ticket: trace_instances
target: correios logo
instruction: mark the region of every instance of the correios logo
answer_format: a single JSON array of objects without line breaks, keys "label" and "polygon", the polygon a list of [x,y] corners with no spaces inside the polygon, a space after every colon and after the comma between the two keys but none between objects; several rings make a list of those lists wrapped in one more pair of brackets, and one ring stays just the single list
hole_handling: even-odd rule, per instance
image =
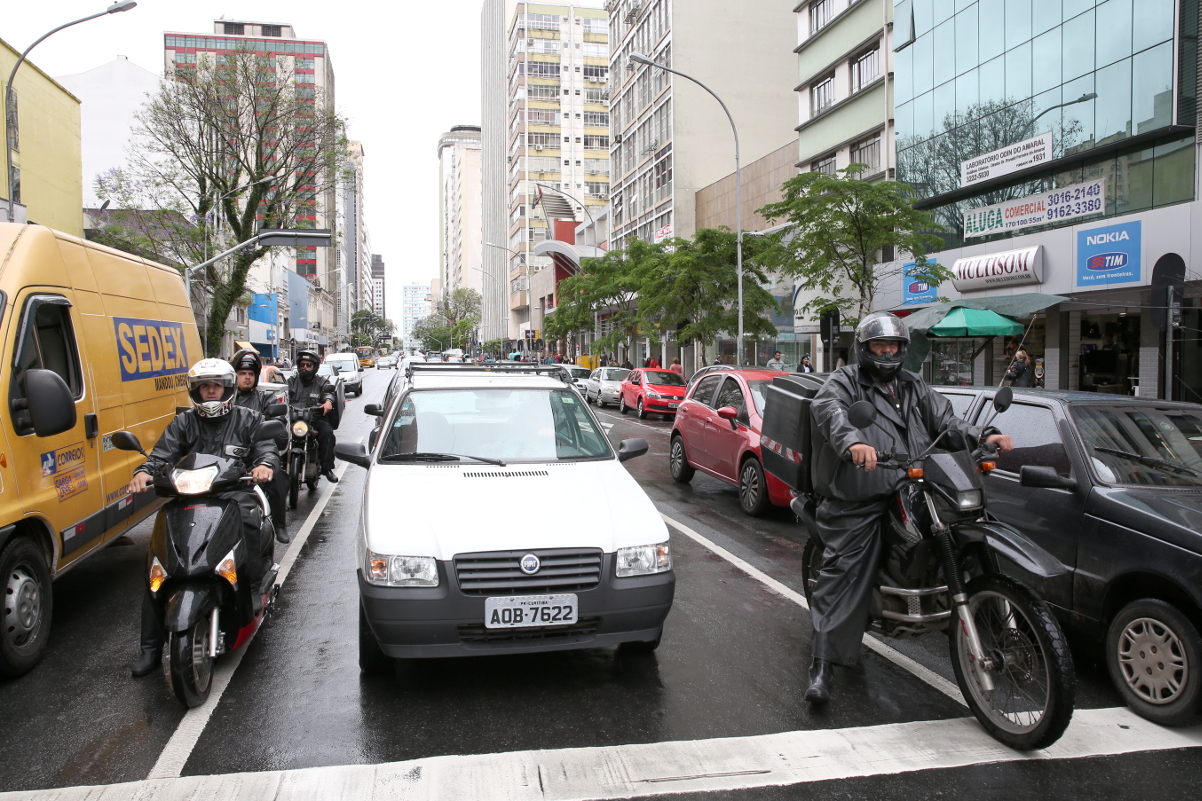
[{"label": "correios logo", "polygon": [[[1123,252],[1110,252],[1092,256],[1088,258],[1086,265],[1086,269],[1093,272],[1102,272],[1119,269],[1127,266],[1129,262],[1128,254]],[[1124,236],[1127,232],[1122,232]]]},{"label": "correios logo", "polygon": [[[1128,231],[1124,230],[1099,233],[1091,235],[1087,235],[1086,240],[1087,246],[1091,246],[1115,243],[1122,241],[1129,241],[1130,237]],[[1109,256],[1115,254],[1105,254]],[[1090,269],[1095,269],[1091,266]]]}]

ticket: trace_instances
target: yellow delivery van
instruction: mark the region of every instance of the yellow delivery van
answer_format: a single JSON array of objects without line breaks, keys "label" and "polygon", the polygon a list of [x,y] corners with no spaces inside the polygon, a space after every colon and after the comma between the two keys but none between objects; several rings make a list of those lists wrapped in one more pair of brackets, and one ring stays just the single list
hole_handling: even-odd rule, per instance
[{"label": "yellow delivery van", "polygon": [[0,387],[7,409],[0,417],[0,578],[3,603],[0,631],[0,676],[16,676],[33,668],[48,646],[53,604],[51,580],[85,560],[156,510],[163,501],[151,493],[128,496],[126,486],[141,457],[112,447],[111,433],[129,429],[144,443],[155,443],[179,406],[188,404],[185,373],[203,353],[183,279],[177,270],[40,226],[0,223]]}]

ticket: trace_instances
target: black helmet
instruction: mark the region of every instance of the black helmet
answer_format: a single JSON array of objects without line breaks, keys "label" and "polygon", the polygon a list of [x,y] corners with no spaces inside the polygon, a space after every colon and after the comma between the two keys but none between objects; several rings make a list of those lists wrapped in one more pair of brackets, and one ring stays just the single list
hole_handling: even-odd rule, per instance
[{"label": "black helmet", "polygon": [[242,370],[252,370],[254,374],[254,383],[251,389],[257,389],[262,366],[261,358],[257,352],[249,349],[238,350],[231,358],[230,362],[236,372]]},{"label": "black helmet", "polygon": [[[316,373],[318,367],[321,363],[321,359],[316,352],[309,350],[301,350],[297,353],[295,362],[298,373],[305,380],[311,379]],[[302,365],[303,361],[311,362],[313,368],[306,370]]]},{"label": "black helmet", "polygon": [[[207,358],[199,361],[189,370],[186,381],[189,394],[198,415],[204,418],[219,418],[229,413],[236,390],[236,375],[232,366],[227,362],[218,358]],[[223,392],[220,400],[204,401],[199,394],[200,387],[206,383],[216,383],[222,387]]]},{"label": "black helmet", "polygon": [[[893,314],[886,312],[875,312],[863,317],[856,329],[855,336],[858,359],[861,366],[882,381],[892,380],[900,371],[906,357],[910,336],[904,322]],[[894,341],[899,343],[898,353],[892,355],[875,355],[868,345],[872,340]]]}]

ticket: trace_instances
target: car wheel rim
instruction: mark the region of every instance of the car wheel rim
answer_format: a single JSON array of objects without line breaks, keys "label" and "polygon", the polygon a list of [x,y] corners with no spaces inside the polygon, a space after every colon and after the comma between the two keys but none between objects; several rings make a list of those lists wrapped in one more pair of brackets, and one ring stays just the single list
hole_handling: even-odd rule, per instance
[{"label": "car wheel rim", "polygon": [[740,483],[740,497],[745,508],[753,508],[759,500],[760,488],[759,476],[752,463],[748,462],[743,469],[742,474],[742,480]]},{"label": "car wheel rim", "polygon": [[679,475],[684,465],[684,454],[682,442],[677,438],[673,443],[670,456],[673,475]]},{"label": "car wheel rim", "polygon": [[1157,705],[1169,704],[1178,699],[1189,685],[1190,667],[1182,640],[1163,621],[1147,617],[1134,619],[1123,629],[1118,642],[1118,665],[1128,688],[1143,701]]},{"label": "car wheel rim", "polygon": [[12,643],[20,645],[25,642],[36,632],[41,615],[41,593],[36,579],[25,565],[18,565],[9,575],[6,583],[4,602],[4,620],[5,634]]}]

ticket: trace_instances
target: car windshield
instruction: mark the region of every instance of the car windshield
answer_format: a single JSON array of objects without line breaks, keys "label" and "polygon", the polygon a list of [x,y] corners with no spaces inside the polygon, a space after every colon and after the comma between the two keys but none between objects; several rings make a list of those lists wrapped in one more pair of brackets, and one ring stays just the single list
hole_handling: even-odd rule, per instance
[{"label": "car windshield", "polygon": [[602,376],[603,380],[616,381],[623,381],[628,375],[632,371],[622,368],[621,368],[607,370]]},{"label": "car windshield", "polygon": [[332,377],[334,374],[332,367],[329,363],[324,363],[319,366],[317,373],[320,375],[328,377]]},{"label": "car windshield", "polygon": [[1202,486],[1202,411],[1185,408],[1160,408],[1145,406],[1082,405],[1070,407],[1095,472],[1105,483],[1160,486]]},{"label": "car windshield", "polygon": [[685,386],[685,382],[683,378],[680,374],[670,371],[645,371],[645,383],[662,386]]},{"label": "car windshield", "polygon": [[358,367],[357,362],[353,362],[346,360],[336,360],[325,363],[338,367],[339,371],[348,372],[354,372]]},{"label": "car windshield", "polygon": [[575,460],[608,458],[611,454],[607,440],[585,409],[579,395],[572,389],[478,389],[414,390],[404,396],[381,450],[380,462],[404,461],[415,453],[465,455],[471,458],[493,459],[505,462]]},{"label": "car windshield", "polygon": [[569,367],[568,369],[571,375],[575,379],[587,379],[590,375],[591,371],[586,368],[580,367]]}]

